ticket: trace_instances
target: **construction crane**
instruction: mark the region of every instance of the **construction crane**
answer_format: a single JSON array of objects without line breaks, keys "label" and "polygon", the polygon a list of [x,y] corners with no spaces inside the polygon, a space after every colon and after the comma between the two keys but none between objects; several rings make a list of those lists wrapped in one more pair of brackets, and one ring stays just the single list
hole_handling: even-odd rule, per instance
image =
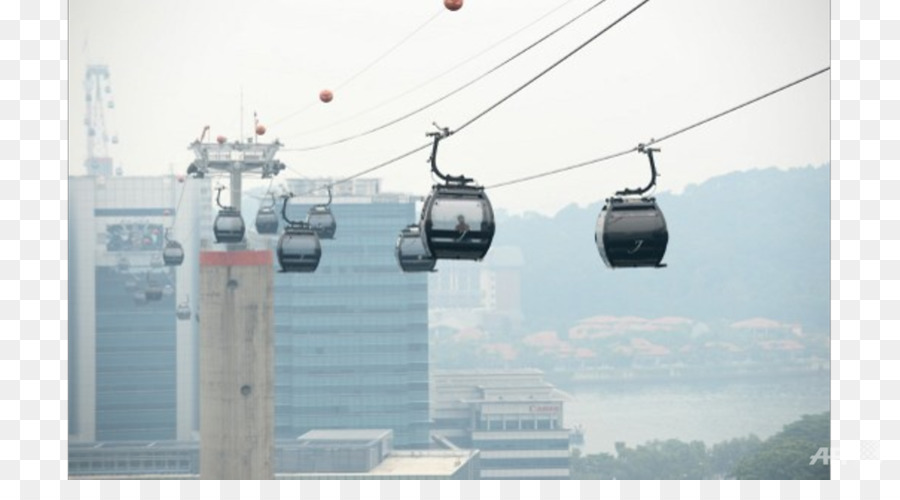
[{"label": "construction crane", "polygon": [[[88,175],[110,176],[114,173],[111,149],[119,140],[113,126],[113,120],[115,105],[113,98],[108,66],[104,65],[88,65],[86,70],[84,83],[85,89],[86,110],[84,122],[87,136],[87,157],[85,161],[85,167]],[[122,175],[122,169],[119,167],[115,169],[115,175]]]}]

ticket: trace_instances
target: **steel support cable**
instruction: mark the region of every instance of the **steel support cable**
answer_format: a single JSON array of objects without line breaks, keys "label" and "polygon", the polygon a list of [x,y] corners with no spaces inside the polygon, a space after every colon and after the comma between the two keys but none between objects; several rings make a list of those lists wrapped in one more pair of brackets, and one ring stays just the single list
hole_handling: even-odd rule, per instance
[{"label": "steel support cable", "polygon": [[[447,9],[442,7],[441,9],[420,25],[405,37],[356,73],[352,75],[338,85],[334,87],[335,91],[339,90],[347,85],[367,71],[402,45],[417,33],[423,29]],[[304,112],[317,103],[312,102],[303,108],[274,122],[272,125],[279,124]]]},{"label": "steel support cable", "polygon": [[[830,70],[830,66],[814,72],[801,78],[721,112],[665,135],[658,139],[651,139],[644,147],[659,143],[717,119],[783,91]],[[549,171],[531,175],[524,177],[502,182],[485,187],[485,189],[494,189],[556,174],[616,158],[640,150],[641,146],[636,146],[628,150]]]},{"label": "steel support cable", "polygon": [[495,48],[506,41],[538,23],[557,11],[574,1],[575,0],[567,0],[553,8],[521,28],[497,41],[488,47],[458,63],[439,74],[432,77],[424,82],[405,90],[382,102],[345,118],[315,129],[305,131],[291,137],[301,137],[307,135],[324,131],[338,125],[342,124],[373,111],[410,94],[426,86],[436,80],[450,73],[474,60]]},{"label": "steel support cable", "polygon": [[187,185],[188,177],[186,177],[182,183],[182,189],[180,194],[179,199],[176,205],[175,213],[173,215],[172,225],[173,229],[177,219],[178,215],[180,211],[180,207],[182,202]]},{"label": "steel support cable", "polygon": [[[566,27],[606,2],[608,0],[600,0],[587,9],[521,50],[512,56],[472,80],[442,96],[406,114],[371,129],[340,139],[316,145],[301,148],[285,149],[283,151],[299,152],[315,150],[347,142],[376,132],[400,122],[433,106],[460,92],[508,64],[557,33]],[[643,4],[650,0],[644,0]]]},{"label": "steel support cable", "polygon": [[[535,76],[507,95],[451,132],[456,133],[470,125],[537,80],[605,33],[613,27],[628,17],[651,0],[644,0],[628,11],[599,32],[592,36],[574,49]],[[606,0],[601,0],[601,3]]]},{"label": "steel support cable", "polygon": [[442,7],[435,14],[413,31],[381,55],[374,60],[368,65],[355,74],[350,77],[340,84],[335,87],[335,90],[339,90],[350,83],[398,48],[442,14],[446,9]]},{"label": "steel support cable", "polygon": [[[596,39],[617,24],[629,16],[642,6],[646,4],[650,0],[643,0],[641,3],[634,7],[607,26],[538,74],[506,96],[497,102],[478,114],[451,133],[455,133],[463,129],[488,113],[538,79]],[[432,141],[391,159],[328,185],[330,187],[343,183],[384,167],[409,156],[412,154],[432,146]],[[607,0],[602,0],[590,8],[594,8]],[[305,194],[310,194],[323,188],[318,188]],[[618,155],[628,153],[624,152]]]}]

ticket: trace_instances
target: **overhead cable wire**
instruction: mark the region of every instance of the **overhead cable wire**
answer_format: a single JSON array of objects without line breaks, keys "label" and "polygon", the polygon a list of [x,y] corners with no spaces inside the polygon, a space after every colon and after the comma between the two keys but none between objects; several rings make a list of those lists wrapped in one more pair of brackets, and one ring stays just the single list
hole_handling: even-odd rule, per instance
[{"label": "overhead cable wire", "polygon": [[324,126],[302,132],[290,137],[301,137],[307,135],[324,131],[336,126],[344,123],[382,107],[424,87],[436,80],[441,78],[492,50],[501,44],[548,17],[557,11],[574,1],[575,0],[568,0],[558,5],[531,22],[497,41],[488,47],[458,63],[446,70],[415,86],[398,93],[392,97],[380,103],[347,117]]},{"label": "overhead cable wire", "polygon": [[507,100],[525,88],[530,85],[589,44],[635,12],[651,0],[644,0],[628,11],[606,27],[588,39],[571,51],[535,76],[507,95],[455,129],[452,133],[459,132],[494,109]]},{"label": "overhead cable wire", "polygon": [[398,48],[442,14],[446,9],[442,7],[435,14],[397,43],[362,69],[335,87],[335,90],[339,90],[350,83]]},{"label": "overhead cable wire", "polygon": [[556,174],[613,159],[630,153],[639,151],[642,147],[654,145],[717,119],[776,94],[808,80],[829,70],[830,66],[821,69],[766,93],[721,112],[687,126],[665,135],[658,139],[651,139],[648,143],[639,145],[624,151],[553,170],[527,176],[487,186],[484,189],[494,189]]},{"label": "overhead cable wire", "polygon": [[181,183],[182,185],[182,189],[180,194],[179,199],[176,205],[175,212],[172,218],[172,227],[173,229],[177,219],[178,215],[180,211],[180,207],[183,199],[187,184],[188,177],[185,177]]},{"label": "overhead cable wire", "polygon": [[[391,47],[360,70],[346,79],[341,83],[334,87],[335,92],[343,88],[375,65],[398,48],[433,21],[447,9],[442,8],[397,43]],[[281,123],[304,112],[317,103],[312,102],[303,108],[274,122],[273,125]]]},{"label": "overhead cable wire", "polygon": [[[336,185],[344,183],[387,166],[420,151],[424,150],[432,146],[432,142],[429,142],[414,149],[374,166],[332,183],[327,187],[332,187]],[[316,191],[315,189],[309,193]],[[321,190],[322,188],[316,189]]]},{"label": "overhead cable wire", "polygon": [[[284,151],[298,152],[315,150],[347,142],[376,132],[398,123],[435,105],[460,92],[508,64],[557,33],[566,27],[587,14],[608,0],[600,0],[587,9],[561,25],[539,39],[497,65],[461,86],[442,96],[406,114],[375,127],[365,131],[336,140],[316,145],[299,148],[285,149]],[[601,33],[594,36],[591,40],[602,34]],[[650,0],[644,0],[641,5],[645,3]]]},{"label": "overhead cable wire", "polygon": [[[580,45],[534,77],[500,100],[475,116],[456,129],[451,134],[461,130],[485,115],[548,72],[606,32],[611,28],[629,16],[650,0],[643,0],[642,2],[624,14]],[[420,151],[432,146],[432,142],[429,142],[391,159],[335,182],[329,185],[328,187],[343,183],[387,166]],[[322,188],[317,188],[305,194],[310,194]],[[594,7],[601,4],[607,0],[600,0]]]}]

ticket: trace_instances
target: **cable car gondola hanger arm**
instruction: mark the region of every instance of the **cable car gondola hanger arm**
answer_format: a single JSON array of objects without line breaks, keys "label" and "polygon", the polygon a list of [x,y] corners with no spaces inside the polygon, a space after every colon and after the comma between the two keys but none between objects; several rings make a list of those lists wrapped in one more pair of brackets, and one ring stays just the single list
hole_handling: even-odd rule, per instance
[{"label": "cable car gondola hanger arm", "polygon": [[284,220],[288,225],[288,227],[292,227],[297,228],[306,226],[306,223],[303,221],[293,221],[288,218],[286,212],[287,201],[295,195],[291,192],[281,195],[283,199],[282,209],[281,213]]},{"label": "cable car gondola hanger arm", "polygon": [[220,186],[216,188],[217,192],[216,201],[217,205],[223,210],[229,209],[231,207],[226,207],[221,204],[220,199],[221,193],[225,188],[224,186]]},{"label": "cable car gondola hanger arm", "polygon": [[[651,179],[648,185],[642,188],[637,188],[633,189],[627,188],[615,193],[617,196],[638,195],[642,195],[651,189],[656,185],[656,179],[658,175],[653,156],[653,152],[660,152],[662,149],[649,147],[649,146],[642,143],[636,148],[638,152],[647,154],[649,159],[651,171]],[[651,143],[655,142],[653,139]]]},{"label": "cable car gondola hanger arm", "polygon": [[438,132],[430,132],[426,133],[426,136],[433,137],[433,141],[431,157],[429,159],[431,166],[431,170],[447,184],[454,184],[465,185],[475,180],[462,175],[458,176],[453,176],[444,174],[437,168],[436,160],[438,144],[441,139],[448,137],[453,133],[446,127],[441,127],[433,122],[433,125],[438,128]]}]

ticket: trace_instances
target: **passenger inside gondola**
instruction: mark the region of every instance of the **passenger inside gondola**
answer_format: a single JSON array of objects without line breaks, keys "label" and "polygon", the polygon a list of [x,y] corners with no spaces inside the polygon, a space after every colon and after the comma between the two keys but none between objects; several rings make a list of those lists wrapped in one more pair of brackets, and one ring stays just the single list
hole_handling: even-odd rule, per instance
[{"label": "passenger inside gondola", "polygon": [[455,229],[459,232],[464,234],[464,233],[468,232],[470,228],[466,222],[465,217],[461,214],[457,216],[458,222]]}]

